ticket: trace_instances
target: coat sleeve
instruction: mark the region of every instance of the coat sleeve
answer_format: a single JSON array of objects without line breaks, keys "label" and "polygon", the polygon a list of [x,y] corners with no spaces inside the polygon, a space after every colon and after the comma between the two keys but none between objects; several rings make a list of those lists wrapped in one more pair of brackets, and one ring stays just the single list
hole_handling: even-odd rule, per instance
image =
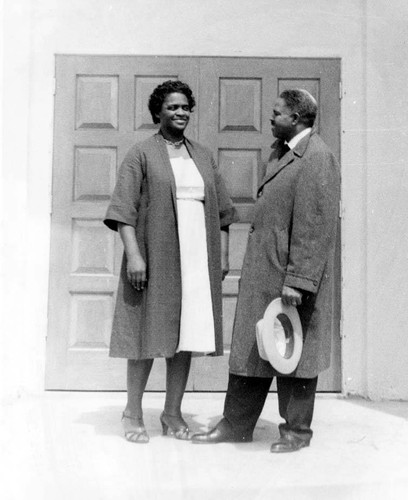
[{"label": "coat sleeve", "polygon": [[122,163],[118,173],[118,177],[104,221],[107,226],[114,231],[118,231],[118,222],[130,225],[135,227],[138,215],[141,189],[143,179],[142,160],[142,155],[137,146],[133,146],[127,154]]},{"label": "coat sleeve", "polygon": [[317,292],[330,252],[333,247],[336,234],[339,206],[340,188],[340,181],[339,166],[333,154],[329,151],[320,151],[313,154],[302,168],[296,186],[293,211],[292,228],[290,237],[289,258],[284,284],[296,288],[313,293]]},{"label": "coat sleeve", "polygon": [[218,203],[220,223],[220,228],[225,228],[234,222],[236,222],[239,220],[236,209],[233,205],[230,197],[227,191],[224,180],[221,175],[219,171],[218,167],[212,155],[211,156],[211,164],[214,170],[215,182]]}]

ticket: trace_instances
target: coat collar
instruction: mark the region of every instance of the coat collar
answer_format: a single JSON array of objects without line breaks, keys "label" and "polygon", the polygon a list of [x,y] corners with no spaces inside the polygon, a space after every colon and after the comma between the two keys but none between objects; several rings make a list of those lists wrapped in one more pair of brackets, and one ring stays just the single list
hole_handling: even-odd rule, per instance
[{"label": "coat collar", "polygon": [[[164,165],[171,183],[172,198],[175,211],[177,215],[176,183],[168,153],[166,144],[162,135],[159,131],[154,136],[158,145],[163,162]],[[188,151],[203,179],[206,191],[208,182],[208,171],[207,164],[208,160],[202,155],[191,140],[185,137],[185,145]]]},{"label": "coat collar", "polygon": [[[194,142],[187,137],[186,136],[184,142],[189,154],[193,160],[197,168],[202,176],[204,181],[208,178],[208,167],[207,169],[208,158],[200,153],[200,149],[196,147]],[[160,150],[162,154],[164,162],[168,166],[174,181],[174,177],[173,175],[165,141],[161,133],[159,132],[153,137],[155,137],[160,146]],[[175,183],[174,186],[175,189]]]},{"label": "coat collar", "polygon": [[176,188],[175,179],[167,150],[166,144],[164,138],[160,132],[153,135],[158,145],[159,150],[162,158],[162,161],[170,181],[172,197],[173,205],[175,213],[177,219],[177,207]]},{"label": "coat collar", "polygon": [[302,138],[296,146],[279,159],[279,154],[284,143],[280,140],[276,140],[272,145],[272,150],[267,167],[266,174],[259,187],[260,189],[283,169],[297,158],[301,158],[305,154],[311,138],[315,133],[314,128],[306,137]]}]

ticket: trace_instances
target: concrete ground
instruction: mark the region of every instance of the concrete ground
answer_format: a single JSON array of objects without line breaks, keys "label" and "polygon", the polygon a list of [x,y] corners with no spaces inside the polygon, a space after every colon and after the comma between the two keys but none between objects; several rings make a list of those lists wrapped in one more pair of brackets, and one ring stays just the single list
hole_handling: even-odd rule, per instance
[{"label": "concrete ground", "polygon": [[[165,395],[158,393],[147,393],[144,400],[145,420],[151,439],[148,445],[131,444],[123,440],[120,420],[125,401],[125,393],[47,392],[40,396],[25,396],[2,405],[3,414],[1,451],[3,455],[1,470],[0,495],[3,500],[161,500],[230,499],[239,500],[356,499],[408,499],[408,402],[372,403],[357,399],[345,399],[336,395],[318,395],[313,426],[315,434],[310,447],[291,454],[277,455],[269,453],[270,443],[278,436],[277,425],[280,421],[275,394],[270,395],[255,432],[253,443],[239,444],[197,445],[162,436],[159,421]],[[187,393],[183,405],[184,415],[191,428],[198,431],[213,425],[218,421],[222,412],[224,394]]]}]

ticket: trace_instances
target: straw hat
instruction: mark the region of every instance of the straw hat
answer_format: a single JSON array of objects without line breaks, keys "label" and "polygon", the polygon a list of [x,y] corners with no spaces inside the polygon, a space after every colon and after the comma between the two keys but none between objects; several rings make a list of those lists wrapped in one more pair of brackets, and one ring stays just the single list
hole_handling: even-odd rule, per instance
[{"label": "straw hat", "polygon": [[295,370],[299,362],[301,356],[303,344],[303,338],[301,322],[296,307],[283,305],[281,299],[279,298],[272,301],[266,309],[263,318],[256,324],[256,334],[259,354],[262,359],[269,361],[274,369],[283,374],[290,374]]}]

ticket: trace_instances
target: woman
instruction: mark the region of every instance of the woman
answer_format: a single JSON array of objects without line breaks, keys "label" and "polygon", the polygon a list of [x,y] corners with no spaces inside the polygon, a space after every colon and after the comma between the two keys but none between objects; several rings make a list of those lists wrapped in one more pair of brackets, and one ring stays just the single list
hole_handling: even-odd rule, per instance
[{"label": "woman", "polygon": [[189,429],[181,414],[181,405],[189,372],[192,353],[222,355],[221,282],[228,271],[228,226],[236,220],[236,215],[210,151],[183,136],[195,103],[191,89],[185,83],[178,81],[166,81],[155,89],[149,99],[149,109],[155,124],[160,124],[160,131],[152,137],[132,147],[121,165],[116,186],[104,222],[111,229],[119,231],[125,249],[120,278],[111,341],[110,356],[128,358],[127,375],[127,404],[122,418],[126,440],[138,443],[148,443],[149,437],[143,422],[142,399],[154,358],[166,357],[166,394],[164,410],[160,418],[164,436],[169,432],[178,439],[190,439]]}]

